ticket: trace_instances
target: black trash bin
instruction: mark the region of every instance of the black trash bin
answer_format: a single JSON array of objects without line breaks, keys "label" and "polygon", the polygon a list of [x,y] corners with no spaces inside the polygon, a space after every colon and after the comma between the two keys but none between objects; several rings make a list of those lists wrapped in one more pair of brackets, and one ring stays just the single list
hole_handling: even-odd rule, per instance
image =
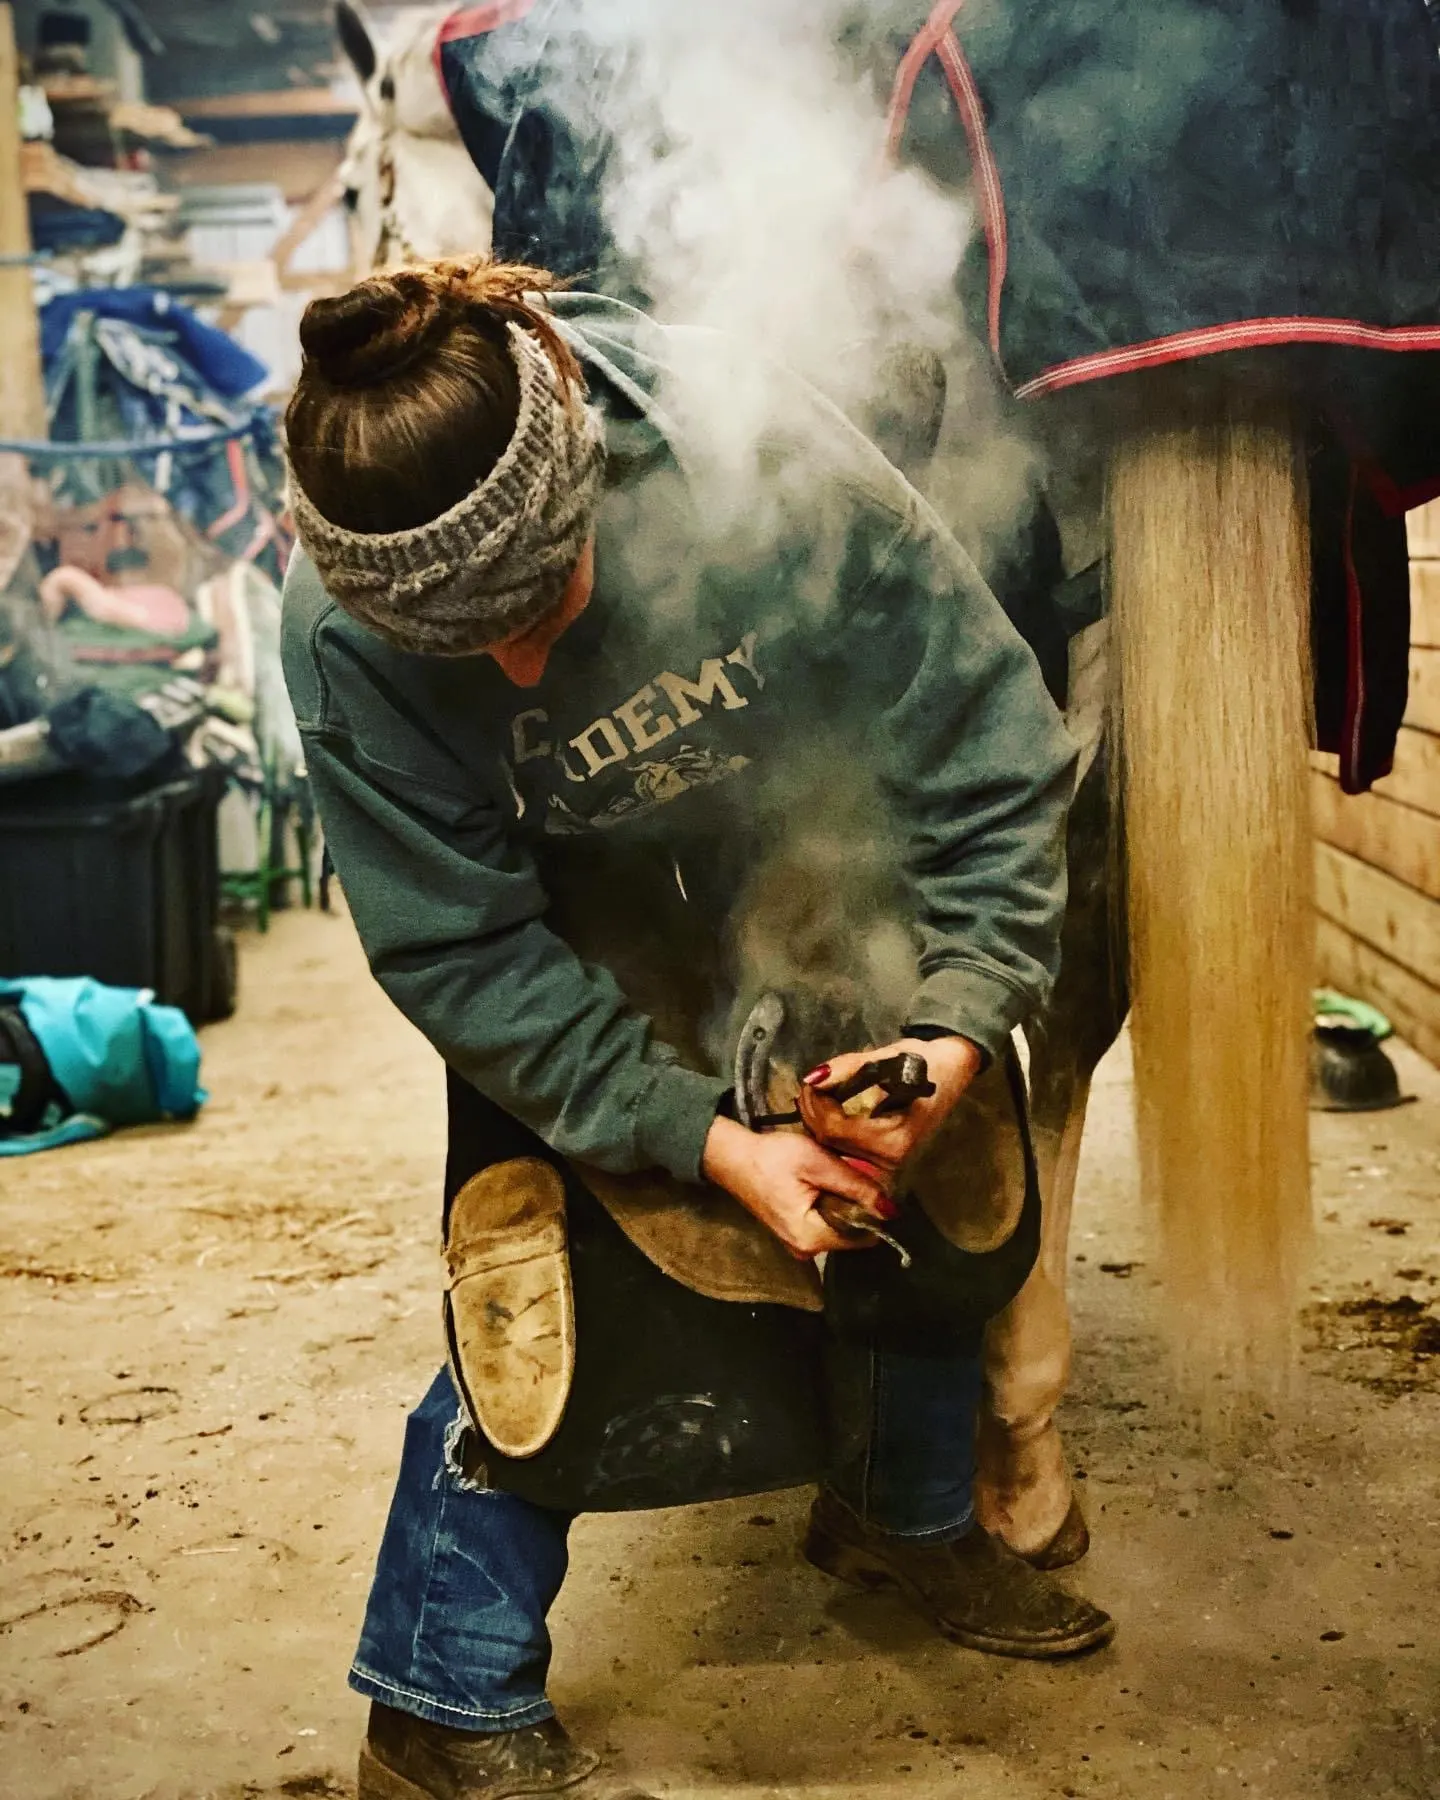
[{"label": "black trash bin", "polygon": [[180,1007],[196,1025],[230,1016],[235,1000],[234,944],[220,922],[217,810],[225,788],[223,772],[209,769],[182,773],[139,791],[124,791],[69,776],[26,784],[0,794],[0,973],[10,976],[89,976],[106,984],[152,989],[159,1001]]}]

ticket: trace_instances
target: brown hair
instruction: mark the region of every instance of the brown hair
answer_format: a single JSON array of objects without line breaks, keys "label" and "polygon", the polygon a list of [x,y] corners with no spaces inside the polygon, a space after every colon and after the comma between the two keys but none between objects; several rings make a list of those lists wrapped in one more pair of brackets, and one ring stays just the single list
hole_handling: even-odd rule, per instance
[{"label": "brown hair", "polygon": [[285,419],[293,473],[318,511],[333,524],[357,532],[388,533],[426,525],[460,502],[489,476],[512,438],[519,410],[519,377],[508,340],[511,323],[533,333],[552,362],[562,391],[574,399],[585,391],[579,364],[536,297],[557,288],[556,278],[537,268],[475,258],[449,260],[373,275],[339,297],[312,301],[300,322],[303,368]]}]

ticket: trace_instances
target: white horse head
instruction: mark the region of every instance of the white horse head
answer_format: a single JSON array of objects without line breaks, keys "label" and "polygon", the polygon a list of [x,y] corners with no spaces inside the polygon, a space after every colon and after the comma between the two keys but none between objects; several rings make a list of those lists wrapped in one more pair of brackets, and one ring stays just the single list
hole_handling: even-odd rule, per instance
[{"label": "white horse head", "polygon": [[391,42],[382,44],[357,0],[336,0],[335,19],[341,44],[361,84],[362,108],[339,173],[355,223],[357,264],[367,270],[490,250],[494,199],[461,142],[436,70],[433,46],[450,7],[421,8],[406,18]]}]

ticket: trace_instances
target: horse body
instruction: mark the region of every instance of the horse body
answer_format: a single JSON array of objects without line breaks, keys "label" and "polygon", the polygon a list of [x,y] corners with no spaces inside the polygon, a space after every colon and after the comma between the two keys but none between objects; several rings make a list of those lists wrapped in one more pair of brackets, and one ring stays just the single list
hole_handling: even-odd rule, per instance
[{"label": "horse body", "polygon": [[[1074,1499],[1053,1415],[1069,1376],[1066,1243],[1091,1075],[1123,1023],[1130,975],[1138,998],[1137,1082],[1146,1178],[1160,1195],[1172,1276],[1197,1360],[1245,1359],[1247,1334],[1273,1362],[1284,1356],[1309,1211],[1303,1090],[1309,911],[1304,786],[1308,647],[1291,627],[1310,606],[1309,538],[1341,569],[1352,540],[1325,537],[1333,517],[1370,527],[1369,564],[1394,570],[1396,536],[1342,454],[1339,487],[1326,496],[1316,474],[1335,453],[1285,391],[1276,343],[1346,341],[1324,320],[1276,319],[1242,337],[1263,359],[1236,372],[1220,326],[1175,350],[1046,345],[1047,331],[1091,330],[1099,316],[1062,258],[1081,239],[1068,215],[1066,182],[1080,180],[1104,230],[1137,211],[1113,206],[1098,166],[1129,138],[1102,115],[1079,157],[1076,106],[1101,89],[1064,86],[1069,59],[1049,57],[1061,86],[1036,108],[1019,89],[998,109],[993,87],[1022,85],[1029,40],[996,50],[997,9],[976,13],[980,50],[991,32],[988,106],[959,41],[960,0],[926,9],[896,0],[897,19],[868,7],[847,24],[848,42],[889,88],[890,118],[876,121],[876,164],[885,144],[944,188],[974,196],[979,225],[960,269],[972,319],[996,357],[1039,357],[1021,391],[1038,395],[1187,354],[1208,357],[1202,381],[1106,380],[1090,409],[1050,401],[1035,433],[1053,432],[1049,481],[1064,551],[1054,577],[1098,575],[1119,512],[1107,518],[1103,489],[1120,497],[1127,540],[1111,567],[1118,618],[1075,638],[1072,624],[1045,640],[1026,631],[1056,689],[1069,635],[1070,709],[1091,761],[1069,825],[1071,891],[1060,980],[1047,1012],[1026,1031],[1045,1220],[1042,1258],[1024,1292],[990,1330],[978,1497],[983,1520],[1024,1554],[1043,1553],[1064,1527]],[[460,132],[439,108],[438,11],[415,21],[385,56],[351,48],[368,95],[354,159],[378,173],[379,256],[428,257],[489,244]],[[501,189],[500,251],[545,256],[546,240],[508,242],[514,206],[545,218],[544,176],[511,191],[516,133],[533,124],[542,136],[532,163],[553,175],[571,149],[533,81],[511,118],[496,120],[483,160]],[[1030,436],[1004,408],[1004,429],[989,433],[974,383],[951,382],[965,480],[916,479],[964,539],[973,541],[948,499],[984,485],[985,459]],[[1214,37],[1248,19],[1282,32],[1309,28],[1269,0],[1221,0],[1174,16],[1203,34],[1191,65],[1232,67]],[[506,0],[448,28],[450,37],[523,17],[542,42],[561,6]],[[1389,724],[1345,714],[1356,787],[1381,770]],[[413,189],[401,140],[464,158],[467,173],[442,197],[433,170]],[[1116,955],[1126,898],[1117,891],[1120,763],[1131,802],[1124,825],[1135,931],[1129,959]],[[1135,121],[1153,169],[1181,155],[1182,131],[1161,108]],[[1276,225],[1258,221],[1231,266],[1264,290]],[[1007,217],[991,133],[1039,198]],[[1138,245],[1147,303],[1170,304],[1168,251]],[[1404,379],[1372,398],[1378,437],[1403,438]],[[1223,607],[1241,622],[1223,641],[1192,630],[1178,609]],[[1366,339],[1370,347],[1440,349],[1440,326],[1387,342],[1388,321]],[[1100,693],[1117,728],[1133,703],[1137,726],[1099,758]],[[1032,307],[1005,311],[1007,264],[1025,267]],[[1401,117],[1392,58],[1374,77],[1385,118]],[[1123,629],[1118,682],[1104,677],[1106,630]],[[1145,7],[1104,13],[1139,42]],[[1313,133],[1333,98],[1317,80],[1317,105],[1298,122]],[[1271,395],[1263,420],[1235,398],[1255,386]],[[680,206],[673,222],[682,259],[696,215]],[[596,229],[598,195],[579,192],[582,232]],[[1227,156],[1225,136],[1204,128],[1198,154]],[[1213,739],[1175,741],[1191,719],[1211,721]],[[783,286],[790,245],[774,244],[771,276]],[[1391,216],[1387,245],[1425,235]],[[1262,97],[1248,115],[1263,147],[1269,129]],[[859,244],[833,247],[838,286]],[[1018,460],[1041,469],[1047,453],[1032,439]],[[1122,246],[1105,246],[1107,272],[1123,266]],[[1285,629],[1270,630],[1277,580]],[[1173,697],[1168,720],[1150,702],[1162,689]],[[1118,68],[1124,93],[1138,92],[1136,71]],[[1352,598],[1346,627],[1367,646]],[[1012,523],[1017,483],[996,507]],[[1210,494],[1225,492],[1226,516],[1207,509]],[[1103,301],[1127,308],[1123,281]],[[1290,204],[1282,169],[1274,204]],[[1005,605],[1010,577],[991,579]],[[1344,26],[1340,0],[1321,4]],[[586,247],[574,271],[596,266]]]}]

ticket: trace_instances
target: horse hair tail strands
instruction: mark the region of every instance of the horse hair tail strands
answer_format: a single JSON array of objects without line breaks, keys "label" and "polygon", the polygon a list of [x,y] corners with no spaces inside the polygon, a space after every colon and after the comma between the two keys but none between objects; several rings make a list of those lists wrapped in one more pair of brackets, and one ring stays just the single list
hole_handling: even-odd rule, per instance
[{"label": "horse hair tail strands", "polygon": [[1307,1086],[1310,997],[1314,978],[1313,849],[1307,782],[1312,710],[1308,504],[1303,437],[1281,401],[1159,377],[1119,438],[1110,465],[1110,593],[1115,630],[1121,753],[1115,760],[1124,806],[1140,1179],[1158,1227],[1180,1376],[1213,1423],[1232,1414],[1223,1396],[1282,1389],[1293,1360],[1296,1311],[1311,1235]]}]

